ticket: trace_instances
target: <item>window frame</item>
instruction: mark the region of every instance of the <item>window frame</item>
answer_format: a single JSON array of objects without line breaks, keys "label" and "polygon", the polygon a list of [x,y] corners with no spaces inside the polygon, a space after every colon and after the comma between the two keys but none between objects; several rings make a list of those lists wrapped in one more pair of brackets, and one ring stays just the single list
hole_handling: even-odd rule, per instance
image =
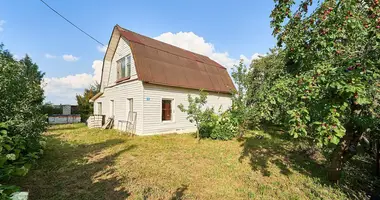
[{"label": "window frame", "polygon": [[[125,77],[125,56],[121,58],[116,61],[117,75],[117,80],[121,79]],[[124,68],[124,76],[122,75],[123,69]],[[124,67],[123,66],[124,63]]]},{"label": "window frame", "polygon": [[126,64],[125,62],[126,67],[125,76],[128,78],[132,77],[131,76],[131,71],[132,59],[131,54],[127,54],[129,55],[125,56],[126,58]]},{"label": "window frame", "polygon": [[128,55],[124,56],[116,61],[117,75],[116,82],[125,81],[123,80],[128,80],[131,78],[132,58],[131,54],[126,54]]},{"label": "window frame", "polygon": [[[163,97],[165,98],[161,98],[160,105],[160,119],[161,123],[174,123],[175,121],[175,99],[170,97]],[[170,116],[171,114],[171,119],[169,120],[163,120],[163,101],[170,101],[170,106],[171,104],[170,109],[171,111]]]}]

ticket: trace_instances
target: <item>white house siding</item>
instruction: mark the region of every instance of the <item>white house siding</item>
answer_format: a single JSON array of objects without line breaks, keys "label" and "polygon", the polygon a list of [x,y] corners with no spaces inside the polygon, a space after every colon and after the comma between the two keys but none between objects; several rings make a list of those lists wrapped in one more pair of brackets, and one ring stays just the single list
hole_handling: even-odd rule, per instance
[{"label": "white house siding", "polygon": [[118,128],[118,120],[123,120],[123,121],[127,120],[129,106],[127,102],[129,98],[133,98],[133,108],[134,112],[137,112],[136,129],[136,134],[141,134],[143,131],[143,87],[142,82],[138,80],[133,81],[119,84],[112,87],[106,87],[104,91],[103,95],[94,102],[94,114],[98,114],[98,102],[102,102],[102,114],[106,116],[106,121],[111,115],[111,108],[110,110],[111,105],[110,101],[113,100],[115,109],[114,112],[114,128]]},{"label": "white house siding", "polygon": [[[144,94],[143,105],[144,109],[143,124],[143,134],[169,133],[180,132],[192,132],[196,130],[195,125],[191,123],[186,119],[187,115],[179,110],[178,105],[182,103],[186,107],[188,106],[187,95],[189,94],[195,96],[199,95],[199,90],[185,89],[173,87],[162,86],[145,83],[143,83],[144,89]],[[217,111],[221,105],[223,111],[227,110],[232,104],[231,96],[227,94],[215,93],[209,93],[207,100],[207,106],[214,107]],[[172,106],[172,116],[173,122],[162,122],[161,118],[162,110],[162,98],[167,99],[173,99]]]},{"label": "white house siding", "polygon": [[128,45],[128,41],[122,38],[121,37],[117,46],[116,51],[112,59],[111,66],[110,64],[109,78],[104,79],[107,80],[107,86],[111,86],[116,84],[117,78],[117,64],[116,62],[123,57],[124,57],[130,54],[131,56],[131,79],[133,79],[137,78],[136,70],[133,57],[132,55],[130,46]]},{"label": "white house siding", "polygon": [[101,91],[104,91],[104,88],[107,87],[109,76],[110,67],[111,63],[110,61],[104,61],[103,65],[102,74]]}]

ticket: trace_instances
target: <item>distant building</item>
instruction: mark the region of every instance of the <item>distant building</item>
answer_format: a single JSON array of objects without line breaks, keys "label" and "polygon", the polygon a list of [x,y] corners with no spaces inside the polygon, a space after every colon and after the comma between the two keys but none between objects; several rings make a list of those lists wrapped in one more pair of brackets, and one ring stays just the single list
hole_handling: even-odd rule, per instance
[{"label": "distant building", "polygon": [[48,117],[48,120],[49,124],[64,124],[77,123],[81,122],[81,118],[79,114],[72,114],[78,112],[78,106],[76,105],[54,105],[54,107],[58,107],[62,109],[62,114],[54,114]]}]

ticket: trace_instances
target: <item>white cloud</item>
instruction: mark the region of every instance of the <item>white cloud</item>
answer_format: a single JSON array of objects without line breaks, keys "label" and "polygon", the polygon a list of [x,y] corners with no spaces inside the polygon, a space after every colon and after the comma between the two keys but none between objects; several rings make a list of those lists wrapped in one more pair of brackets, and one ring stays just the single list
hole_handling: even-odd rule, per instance
[{"label": "white cloud", "polygon": [[45,56],[46,58],[51,59],[58,57],[57,56],[46,53]]},{"label": "white cloud", "polygon": [[21,58],[22,57],[16,54],[14,54],[13,57],[15,60],[20,60]]},{"label": "white cloud", "polygon": [[255,53],[250,57],[252,58],[247,58],[246,56],[242,55],[240,55],[240,59],[244,61],[242,62],[247,66],[249,66],[253,60],[259,59],[267,54],[263,54]]},{"label": "white cloud", "polygon": [[104,46],[97,46],[98,51],[104,53],[105,53],[108,47],[108,45]]},{"label": "white cloud", "polygon": [[75,57],[75,56],[67,54],[66,54],[62,56],[64,60],[70,62],[74,62],[80,59],[78,58],[80,57]]},{"label": "white cloud", "polygon": [[174,34],[170,32],[167,32],[155,37],[155,39],[184,49],[207,56],[222,65],[228,69],[232,69],[235,64],[238,64],[240,59],[243,59],[245,64],[249,65],[251,61],[259,55],[258,53],[253,54],[249,60],[245,55],[241,55],[239,59],[232,58],[228,52],[218,52],[215,48],[213,44],[206,42],[204,38],[199,36],[192,32],[179,32]]},{"label": "white cloud", "polygon": [[100,79],[102,67],[102,60],[94,60],[92,66],[93,72],[92,74],[86,73],[70,75],[63,77],[53,77],[44,79],[44,86],[45,94],[47,97],[47,101],[50,101],[55,104],[76,104],[75,96],[78,94],[82,94],[84,89],[87,88],[96,81],[100,83]]},{"label": "white cloud", "polygon": [[93,80],[99,83],[100,83],[101,76],[102,70],[103,61],[99,60],[94,60],[96,61],[93,61],[92,67],[94,71],[93,76]]},{"label": "white cloud", "polygon": [[0,20],[0,32],[2,32],[4,30],[3,25],[7,22],[4,20]]}]

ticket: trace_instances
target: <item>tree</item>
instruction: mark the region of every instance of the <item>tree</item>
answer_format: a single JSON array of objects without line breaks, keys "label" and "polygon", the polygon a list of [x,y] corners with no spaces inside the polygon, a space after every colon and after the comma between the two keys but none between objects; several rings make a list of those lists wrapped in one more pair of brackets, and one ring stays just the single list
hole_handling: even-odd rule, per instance
[{"label": "tree", "polygon": [[81,119],[84,123],[86,121],[93,112],[93,103],[91,103],[88,101],[100,91],[100,84],[96,82],[95,84],[84,90],[84,94],[82,95],[76,95],[77,102],[78,106],[78,112],[80,113]]},{"label": "tree", "polygon": [[236,119],[238,126],[239,137],[240,139],[243,135],[247,127],[249,116],[249,109],[247,108],[248,102],[247,104],[248,99],[247,92],[248,86],[247,73],[247,69],[243,62],[243,60],[240,60],[239,65],[235,65],[231,74],[234,81],[237,87],[237,91],[233,91],[234,93],[232,97],[231,116],[232,118]]},{"label": "tree", "polygon": [[[42,111],[42,103],[44,98],[44,94],[41,85],[43,73],[38,70],[38,65],[32,62],[31,58],[28,56],[19,61],[15,60],[10,52],[3,49],[3,45],[0,45],[0,92],[1,96],[0,101],[0,181],[6,180],[14,176],[24,176],[28,171],[35,160],[39,158],[42,153],[45,142],[41,134],[47,127],[46,118]],[[0,198],[8,198],[11,193],[18,189],[17,187],[0,185]]]},{"label": "tree", "polygon": [[20,134],[26,137],[31,138],[35,137],[39,138],[41,133],[45,130],[45,117],[41,110],[42,104],[44,97],[44,92],[41,85],[43,73],[38,70],[38,66],[27,56],[23,59],[19,61],[14,60],[12,55],[7,50],[3,50],[3,45],[0,45],[0,93],[2,97],[0,99],[0,122],[4,122],[9,128],[9,132],[13,134]]},{"label": "tree", "polygon": [[[276,98],[276,96],[287,96],[288,94],[283,90],[276,90],[277,80],[285,76],[284,65],[285,67],[284,56],[284,52],[280,48],[270,49],[270,52],[265,56],[259,59],[253,60],[250,69],[247,74],[247,97],[248,99],[247,104],[250,109],[251,121],[253,120],[256,127],[260,126],[263,123],[269,123],[281,125],[284,121],[282,112],[287,109],[286,102],[283,102],[281,98]],[[268,94],[276,93],[276,95],[268,95]]]},{"label": "tree", "polygon": [[313,0],[306,0],[296,4],[294,0],[275,0],[275,6],[271,14],[272,20],[273,33],[277,38],[278,46],[284,48],[286,74],[277,81],[272,90],[285,92],[277,93],[273,92],[268,95],[275,99],[277,103],[285,102],[289,109],[287,112],[289,132],[295,137],[310,135],[321,146],[336,145],[331,157],[329,169],[329,179],[334,182],[339,181],[341,171],[344,165],[356,152],[357,146],[364,133],[379,134],[372,131],[379,124],[380,76],[380,8],[378,0],[324,0],[313,6]]},{"label": "tree", "polygon": [[194,122],[197,128],[196,136],[199,140],[202,137],[209,137],[212,131],[214,125],[215,125],[213,117],[214,117],[214,109],[212,108],[205,108],[205,106],[207,102],[207,93],[203,91],[201,91],[199,97],[197,97],[193,98],[189,93],[188,98],[188,105],[187,109],[183,104],[178,105],[178,107],[182,112],[186,112],[188,116],[187,117],[188,120],[192,123]]}]

